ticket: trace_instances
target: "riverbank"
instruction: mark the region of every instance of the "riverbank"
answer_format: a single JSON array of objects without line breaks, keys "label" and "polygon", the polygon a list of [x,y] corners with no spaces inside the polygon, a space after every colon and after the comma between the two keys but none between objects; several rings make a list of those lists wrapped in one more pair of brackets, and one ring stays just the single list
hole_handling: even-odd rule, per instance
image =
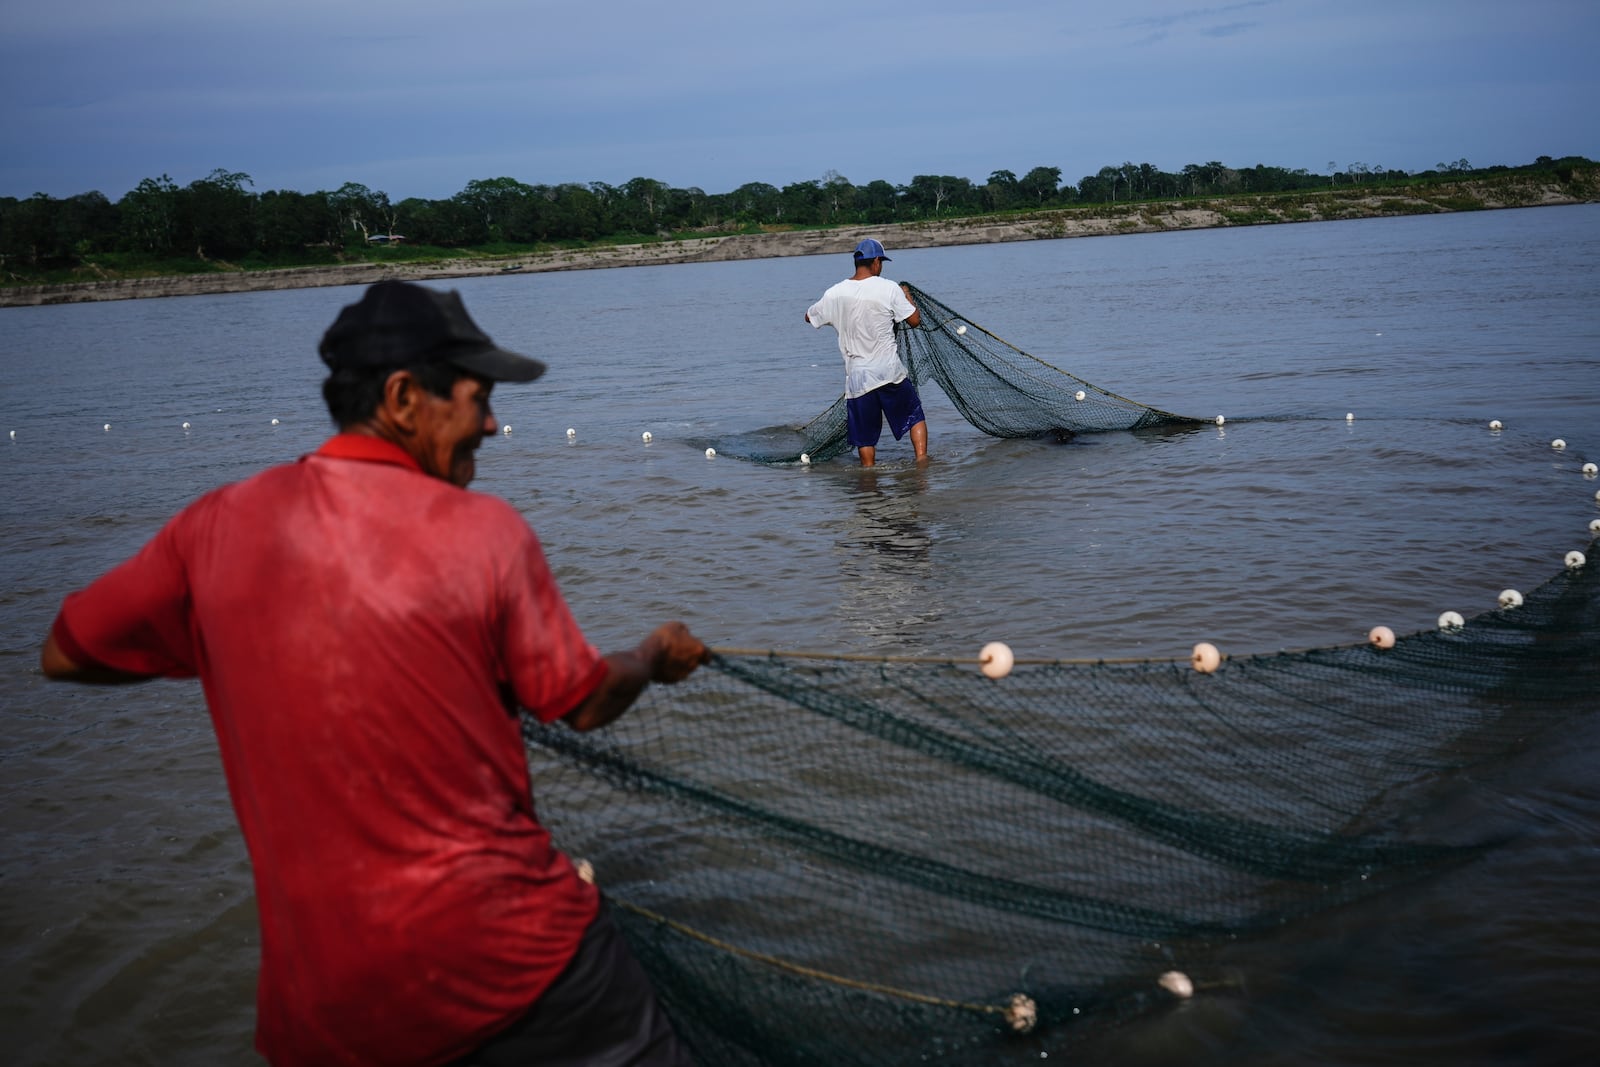
[{"label": "riverbank", "polygon": [[845,253],[864,236],[878,237],[892,250],[1252,225],[1332,221],[1402,215],[1600,202],[1600,170],[1574,172],[1570,181],[1538,181],[1520,177],[1371,190],[1354,188],[1203,200],[1137,202],[1124,205],[1096,205],[1017,215],[968,217],[897,224],[680,239],[501,257],[473,257],[425,263],[362,263],[257,271],[239,270],[165,277],[110,279],[55,285],[0,286],[0,307],[23,306],[362,284],[388,279],[427,281],[488,275],[739,260]]}]

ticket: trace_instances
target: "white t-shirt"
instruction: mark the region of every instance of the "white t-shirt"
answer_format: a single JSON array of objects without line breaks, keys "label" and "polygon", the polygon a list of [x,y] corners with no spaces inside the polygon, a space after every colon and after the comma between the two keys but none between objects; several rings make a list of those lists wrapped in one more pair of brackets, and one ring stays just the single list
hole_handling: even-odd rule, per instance
[{"label": "white t-shirt", "polygon": [[916,310],[897,283],[880,276],[859,280],[847,279],[832,286],[805,314],[814,329],[831,324],[837,331],[839,348],[844,360],[846,373],[845,396],[854,399],[881,386],[902,381],[910,373],[898,357],[893,325],[911,316]]}]

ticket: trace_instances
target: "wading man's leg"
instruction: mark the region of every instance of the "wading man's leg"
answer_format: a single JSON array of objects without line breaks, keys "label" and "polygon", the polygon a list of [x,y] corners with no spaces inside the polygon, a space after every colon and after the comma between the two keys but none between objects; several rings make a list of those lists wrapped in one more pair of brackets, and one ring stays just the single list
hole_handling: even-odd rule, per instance
[{"label": "wading man's leg", "polygon": [[923,462],[927,460],[928,440],[927,426],[925,421],[920,421],[911,427],[909,434],[915,453],[915,457],[918,462]]}]

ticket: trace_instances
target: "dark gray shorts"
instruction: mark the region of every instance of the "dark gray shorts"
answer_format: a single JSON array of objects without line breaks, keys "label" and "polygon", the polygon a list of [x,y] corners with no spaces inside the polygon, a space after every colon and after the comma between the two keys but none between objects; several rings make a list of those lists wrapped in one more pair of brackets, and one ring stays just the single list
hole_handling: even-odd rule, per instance
[{"label": "dark gray shorts", "polygon": [[525,1015],[473,1053],[459,1060],[453,1067],[691,1067],[695,1062],[673,1029],[642,966],[636,961],[603,901],[600,910],[566,969]]}]

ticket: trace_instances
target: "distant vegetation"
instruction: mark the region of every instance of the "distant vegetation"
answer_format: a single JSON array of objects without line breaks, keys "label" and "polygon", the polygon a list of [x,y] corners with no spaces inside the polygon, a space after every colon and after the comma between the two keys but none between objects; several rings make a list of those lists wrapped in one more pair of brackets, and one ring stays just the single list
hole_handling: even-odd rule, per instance
[{"label": "distant vegetation", "polygon": [[1567,184],[1595,164],[1582,157],[1541,157],[1527,166],[1474,168],[1464,159],[1418,173],[1356,163],[1329,166],[1324,174],[1261,165],[1236,169],[1217,162],[1187,165],[1178,173],[1128,161],[1064,185],[1059,167],[1038,166],[1019,177],[1009,170],[995,170],[982,184],[956,176],[918,175],[902,186],[878,179],[858,187],[836,172],[783,187],[753,182],[716,195],[640,177],[615,187],[601,182],[533,186],[508,177],[474,180],[448,200],[390,199],[388,195],[352,181],[331,192],[255,191],[249,174],[219,170],[181,187],[169,177],[147,178],[114,203],[99,191],[58,199],[40,193],[26,199],[0,198],[0,284],[30,284],[354,262],[441,258],[460,254],[509,255],[560,248],[772,230],[897,223],[1099,205],[1221,197],[1242,198],[1311,190],[1383,189],[1514,175]]}]

